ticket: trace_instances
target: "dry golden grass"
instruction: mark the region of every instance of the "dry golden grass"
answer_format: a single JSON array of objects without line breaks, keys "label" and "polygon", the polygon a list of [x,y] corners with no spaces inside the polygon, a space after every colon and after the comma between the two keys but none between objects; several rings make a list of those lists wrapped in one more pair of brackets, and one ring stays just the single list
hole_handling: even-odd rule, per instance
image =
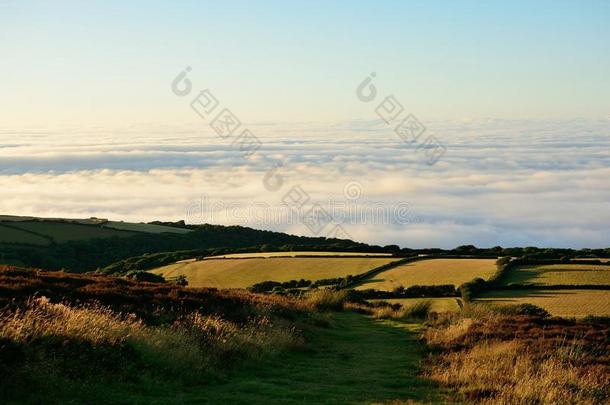
[{"label": "dry golden grass", "polygon": [[409,307],[418,303],[426,301],[430,301],[430,312],[442,313],[443,312],[459,312],[460,308],[457,302],[457,299],[453,297],[440,297],[436,298],[408,298],[369,300],[372,302],[384,301],[393,304],[399,304],[405,307]]},{"label": "dry golden grass", "polygon": [[581,284],[600,285],[610,285],[610,266],[604,265],[564,264],[555,264],[551,265],[546,265],[524,266],[511,270],[505,279],[505,283],[551,285],[577,285]]},{"label": "dry golden grass", "polygon": [[347,302],[348,296],[348,290],[334,290],[325,288],[321,288],[309,292],[306,297],[306,305],[317,311],[343,310]]},{"label": "dry golden grass", "polygon": [[0,337],[16,342],[25,343],[48,337],[57,337],[65,339],[72,338],[95,345],[105,344],[116,345],[125,341],[129,336],[142,327],[140,322],[128,317],[123,319],[107,308],[96,305],[73,307],[62,304],[53,304],[46,298],[42,297],[31,301],[25,309],[18,309],[13,312],[8,311],[0,315]]},{"label": "dry golden grass", "polygon": [[489,302],[502,305],[511,304],[530,303],[546,309],[551,315],[566,317],[583,317],[588,315],[603,316],[610,316],[610,290],[541,290],[518,290],[492,291],[481,294],[476,300],[480,302]]},{"label": "dry golden grass", "polygon": [[495,263],[496,259],[431,259],[413,262],[401,265],[388,270],[381,273],[357,287],[357,289],[374,289],[386,291],[391,291],[396,288],[401,286],[408,287],[414,285],[433,285],[452,284],[457,286],[478,277],[486,279],[495,273],[496,269]]},{"label": "dry golden grass", "polygon": [[167,278],[185,275],[189,283],[189,287],[245,288],[264,281],[274,281],[283,282],[293,280],[305,279],[314,281],[321,279],[342,277],[360,274],[373,268],[398,260],[394,258],[368,258],[364,257],[344,258],[310,258],[297,257],[293,258],[263,258],[241,259],[208,259],[194,262],[178,263],[151,270],[156,274],[160,274]]},{"label": "dry golden grass", "polygon": [[571,323],[559,320],[542,321],[524,317],[506,317],[489,311],[480,310],[474,318],[455,317],[448,322],[444,320],[427,328],[424,334],[426,342],[441,352],[426,361],[426,374],[443,385],[456,390],[466,403],[503,405],[516,404],[603,404],[610,398],[610,371],[607,361],[607,338],[608,325],[599,324]]},{"label": "dry golden grass", "polygon": [[[95,304],[71,305],[50,302],[46,297],[32,299],[22,309],[4,309],[0,314],[0,341],[9,341],[16,345],[24,346],[44,354],[39,360],[38,355],[28,360],[32,366],[48,357],[65,356],[63,352],[54,353],[54,346],[48,342],[61,342],[61,347],[73,347],[77,355],[84,355],[80,351],[84,344],[96,347],[118,350],[128,347],[127,353],[136,353],[137,360],[129,358],[124,361],[141,361],[147,372],[162,373],[170,372],[185,378],[204,378],[228,368],[227,359],[234,360],[249,358],[256,359],[303,345],[303,340],[293,329],[275,324],[266,316],[253,317],[244,324],[238,324],[214,315],[204,315],[197,312],[188,313],[168,324],[153,325],[147,324],[133,315],[117,313],[106,307]],[[83,358],[77,358],[73,362],[86,362]]]},{"label": "dry golden grass", "polygon": [[[465,352],[456,352],[446,355],[443,360],[448,364],[446,368],[435,368],[431,376],[437,381],[459,389],[465,397],[476,403],[500,405],[525,404],[601,404],[592,393],[602,392],[606,380],[598,367],[585,370],[571,364],[569,360],[563,359],[557,354],[547,359],[539,360],[529,355],[527,349],[522,343],[514,341],[492,342],[482,343]],[[491,398],[477,398],[487,396],[491,394]]]},{"label": "dry golden grass", "polygon": [[370,311],[374,319],[389,319],[412,320],[425,320],[430,314],[432,304],[430,300],[423,299],[404,306],[398,309],[395,309],[389,306],[373,307]]}]

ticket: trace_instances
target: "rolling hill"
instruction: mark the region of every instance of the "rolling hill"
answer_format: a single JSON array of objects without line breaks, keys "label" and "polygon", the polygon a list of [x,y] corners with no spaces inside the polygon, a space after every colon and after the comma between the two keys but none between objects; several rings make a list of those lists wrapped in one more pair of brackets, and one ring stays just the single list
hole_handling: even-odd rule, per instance
[{"label": "rolling hill", "polygon": [[[53,270],[63,269],[76,272],[94,271],[115,264],[108,272],[121,273],[130,270],[129,266],[133,264],[137,267],[146,262],[151,267],[151,255],[166,253],[174,261],[190,257],[245,252],[278,251],[317,251],[348,252],[361,251],[373,253],[384,253],[384,248],[346,240],[298,236],[237,226],[204,225],[185,225],[183,221],[172,223],[155,222],[149,223],[132,223],[106,220],[97,218],[75,219],[20,217],[5,215],[0,217],[0,264],[22,265]],[[186,252],[184,257],[173,252]],[[168,262],[159,263],[152,261],[156,265],[167,264]],[[130,262],[121,262],[131,258]]]}]

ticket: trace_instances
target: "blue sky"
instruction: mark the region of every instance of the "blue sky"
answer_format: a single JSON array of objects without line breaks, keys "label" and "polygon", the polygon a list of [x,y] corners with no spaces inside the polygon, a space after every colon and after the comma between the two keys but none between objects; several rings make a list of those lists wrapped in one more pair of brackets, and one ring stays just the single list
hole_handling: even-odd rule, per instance
[{"label": "blue sky", "polygon": [[[286,221],[283,196],[296,186],[306,189],[312,200],[335,210],[351,238],[365,242],[416,247],[453,247],[464,244],[513,246],[602,247],[609,246],[610,212],[610,7],[609,1],[473,1],[413,2],[393,1],[221,2],[1,1],[0,12],[0,214],[58,217],[102,217],[128,221],[177,220],[245,225],[311,236],[304,223]],[[233,140],[220,137],[188,107],[192,97],[176,97],[170,83],[188,65],[194,91],[208,89],[263,142],[257,154],[244,159]],[[377,102],[365,103],[356,98],[356,87],[373,71],[379,98],[392,94],[427,127],[424,137],[433,136],[447,149],[435,166],[426,164],[426,149],[405,142],[374,113]],[[282,163],[283,189],[271,192],[261,181],[277,162]],[[378,208],[389,218],[362,219],[362,214]],[[201,214],[204,198],[221,205]],[[352,200],[353,185],[362,195]]]},{"label": "blue sky", "polygon": [[354,98],[354,88],[369,72],[376,71],[380,91],[397,96],[423,119],[495,118],[531,118],[608,117],[610,106],[610,2],[601,1],[472,2],[332,1],[282,2],[278,1],[184,2],[156,2],[4,1],[0,7],[0,91],[1,124],[87,123],[182,122],[189,118],[188,112],[176,104],[167,84],[186,65],[192,66],[195,85],[212,89],[248,121],[337,121],[369,118],[370,108]]}]

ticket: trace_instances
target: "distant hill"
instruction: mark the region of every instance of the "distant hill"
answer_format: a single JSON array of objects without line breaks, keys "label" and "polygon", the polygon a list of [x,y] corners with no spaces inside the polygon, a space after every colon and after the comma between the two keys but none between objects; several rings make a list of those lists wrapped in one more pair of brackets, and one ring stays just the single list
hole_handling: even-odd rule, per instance
[{"label": "distant hill", "polygon": [[403,257],[421,255],[445,257],[520,257],[533,260],[587,258],[610,258],[610,249],[565,249],[526,247],[500,247],[480,248],[470,245],[459,246],[454,249],[425,248],[421,249],[402,248],[396,245],[376,246],[345,239],[330,239],[323,237],[306,237],[239,226],[201,225],[186,225],[184,221],[168,222],[133,223],[96,218],[80,219],[23,217],[0,214],[0,264],[29,266],[52,270],[65,270],[75,272],[84,272],[102,269],[106,273],[122,273],[136,269],[147,270],[185,259],[234,253],[306,251],[385,253]]},{"label": "distant hill", "polygon": [[112,221],[95,217],[84,219],[49,218],[25,217],[6,215],[0,216],[0,244],[18,244],[23,245],[46,246],[54,243],[116,237],[129,237],[141,233],[178,233],[183,234],[192,231],[183,227],[166,225],[139,223],[132,223],[120,221]]},{"label": "distant hill", "polygon": [[[31,266],[54,270],[63,269],[76,272],[92,271],[132,257],[138,257],[138,262],[149,261],[156,264],[184,257],[225,253],[279,250],[324,250],[347,251],[382,252],[383,248],[345,240],[298,236],[237,226],[199,225],[186,225],[183,221],[175,222],[134,223],[111,221],[99,218],[78,219],[22,217],[5,215],[0,217],[0,263]],[[170,253],[159,256],[162,251]]]}]

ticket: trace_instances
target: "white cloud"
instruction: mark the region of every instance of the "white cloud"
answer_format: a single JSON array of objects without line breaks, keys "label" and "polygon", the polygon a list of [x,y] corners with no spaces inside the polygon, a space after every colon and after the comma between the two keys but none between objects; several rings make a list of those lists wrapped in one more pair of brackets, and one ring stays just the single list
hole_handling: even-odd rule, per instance
[{"label": "white cloud", "polygon": [[[428,130],[444,143],[448,151],[435,166],[427,166],[422,152],[406,145],[384,124],[377,122],[355,122],[326,126],[320,124],[284,125],[254,125],[250,127],[264,144],[254,156],[245,159],[229,140],[220,139],[202,126],[166,127],[136,127],[110,131],[105,129],[74,130],[0,131],[0,212],[7,214],[78,217],[90,215],[128,220],[183,220],[204,195],[219,208],[209,220],[218,223],[237,223],[304,234],[310,233],[303,224],[282,221],[281,197],[294,185],[301,185],[313,201],[351,207],[342,218],[352,218],[344,226],[353,237],[370,243],[450,247],[471,242],[480,246],[515,245],[598,247],[609,245],[610,211],[610,121],[523,122],[494,120],[470,122],[427,122]],[[383,206],[389,213],[400,203],[409,205],[408,224],[394,219],[388,223],[358,223],[355,219],[369,206]],[[265,173],[277,159],[283,163],[284,186],[277,192],[266,191],[261,182]],[[356,181],[362,185],[362,196],[353,203],[343,195],[344,184]],[[261,205],[265,205],[270,214],[261,214]]]}]

